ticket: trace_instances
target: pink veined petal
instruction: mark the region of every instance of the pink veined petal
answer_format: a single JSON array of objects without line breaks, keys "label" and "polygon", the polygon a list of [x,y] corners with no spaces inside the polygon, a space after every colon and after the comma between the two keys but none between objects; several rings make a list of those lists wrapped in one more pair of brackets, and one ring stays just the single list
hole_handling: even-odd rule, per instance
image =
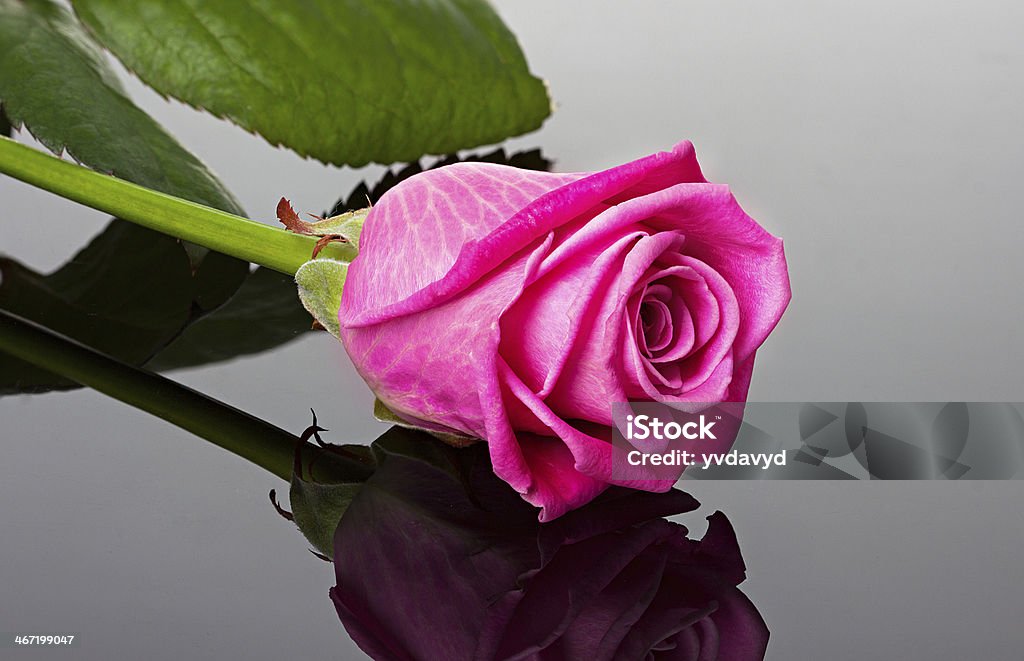
[{"label": "pink veined petal", "polygon": [[[582,174],[550,174],[485,163],[461,163],[419,173],[390,190],[371,208],[361,234],[359,255],[350,265],[343,295],[344,313],[339,317],[343,321],[356,315],[383,308],[404,299],[445,276],[455,263],[464,246],[485,236],[540,196],[586,176]],[[544,233],[539,233],[528,240],[520,241],[509,254],[514,254]]]},{"label": "pink veined petal", "polygon": [[522,293],[524,284],[550,249],[551,236],[526,251],[455,300],[417,315],[406,316],[381,325],[343,330],[342,340],[359,373],[381,400],[399,416],[411,421],[426,420],[452,431],[487,439],[484,408],[495,405],[480,394],[488,381],[497,381],[494,363],[500,337],[498,321],[503,313]]},{"label": "pink veined petal", "polygon": [[[436,307],[481,278],[534,240],[611,198],[644,194],[679,181],[704,181],[690,142],[682,142],[670,152],[660,152],[614,168],[587,175],[548,175],[564,179],[544,179],[549,184],[561,183],[510,213],[506,213],[525,199],[525,194],[510,202],[495,204],[492,212],[477,211],[474,223],[438,220],[462,211],[464,205],[487,207],[491,197],[505,194],[505,177],[521,177],[523,171],[503,166],[481,164],[458,164],[415,176],[388,192],[368,216],[361,239],[360,254],[350,266],[339,318],[343,326],[355,328]],[[398,265],[403,270],[396,283],[376,290],[362,285],[380,269]],[[458,249],[440,253],[446,257],[429,256],[431,247],[441,249],[445,240],[455,244],[447,230],[451,227],[467,228],[458,233]],[[475,183],[481,188],[461,188],[456,194],[446,195],[447,205],[435,198],[456,185],[455,178],[464,186]],[[501,184],[489,187],[478,181],[482,171]],[[413,233],[407,226],[421,224],[427,229]],[[528,182],[535,188],[542,179],[536,177]],[[469,165],[475,166],[465,177],[461,176]],[[458,252],[453,262],[448,262],[452,252]],[[503,222],[492,224],[505,213]],[[427,263],[426,274],[419,271]],[[443,173],[457,167],[456,173]],[[426,213],[411,213],[426,208]],[[358,284],[348,289],[353,279]],[[448,238],[434,237],[435,232]]]}]

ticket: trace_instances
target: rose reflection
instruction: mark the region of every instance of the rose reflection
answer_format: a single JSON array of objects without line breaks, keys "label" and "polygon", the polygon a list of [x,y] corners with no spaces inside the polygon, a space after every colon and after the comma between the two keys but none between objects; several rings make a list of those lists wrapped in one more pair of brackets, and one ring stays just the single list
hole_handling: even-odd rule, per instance
[{"label": "rose reflection", "polygon": [[613,488],[588,505],[548,524],[537,523],[537,510],[523,502],[515,491],[493,475],[484,446],[453,451],[412,432],[394,429],[374,444],[382,462],[352,502],[334,534],[336,586],[329,591],[345,628],[361,648],[375,659],[701,659],[763,659],[769,633],[760,614],[737,586],[745,579],[745,569],[732,527],[723,513],[711,514],[707,532],[701,541],[688,538],[686,528],[661,517],[696,510],[698,502],[679,490],[658,494]]}]

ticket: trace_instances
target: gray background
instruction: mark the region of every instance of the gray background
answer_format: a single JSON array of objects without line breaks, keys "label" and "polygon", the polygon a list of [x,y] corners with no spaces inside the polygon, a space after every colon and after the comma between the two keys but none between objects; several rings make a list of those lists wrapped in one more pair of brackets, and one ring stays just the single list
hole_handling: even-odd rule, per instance
[{"label": "gray background", "polygon": [[[795,298],[781,325],[761,352],[750,398],[762,400],[1023,400],[1019,247],[1024,239],[1019,207],[1024,131],[1021,127],[1024,6],[1014,2],[559,2],[500,0],[497,7],[519,37],[534,71],[548,79],[559,109],[540,132],[508,143],[519,148],[542,146],[562,170],[600,169],[691,138],[710,180],[729,183],[746,210],[786,241]],[[300,534],[273,513],[265,496],[275,479],[192,436],[92,392],[0,398],[0,631],[79,632],[82,646],[74,650],[0,650],[4,658],[360,658],[341,628],[327,595],[332,569],[309,554]],[[1019,548],[1024,539],[1021,483],[694,483],[687,485],[709,510],[723,509],[736,525],[750,571],[745,588],[772,628],[770,659],[1022,659],[1024,595]],[[330,337],[317,334],[262,356],[176,374],[181,381],[287,428],[300,430],[313,406],[336,440],[370,440],[381,428],[369,418],[371,397]],[[214,168],[254,217],[271,218],[277,198],[286,194],[302,209],[323,210],[362,177],[375,177],[382,169],[342,170],[303,160],[209,116],[161,99],[129,77],[128,86],[136,100]],[[41,270],[59,265],[105,224],[106,217],[2,177],[0,249]],[[699,534],[703,520],[688,516]]]}]

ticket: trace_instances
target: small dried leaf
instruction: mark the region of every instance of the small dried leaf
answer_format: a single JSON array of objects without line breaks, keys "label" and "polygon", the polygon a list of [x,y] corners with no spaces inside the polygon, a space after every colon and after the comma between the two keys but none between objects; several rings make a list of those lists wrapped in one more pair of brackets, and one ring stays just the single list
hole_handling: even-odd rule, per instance
[{"label": "small dried leaf", "polygon": [[291,206],[290,201],[283,197],[279,201],[276,211],[278,220],[290,231],[302,235],[313,236],[312,224],[301,219]]},{"label": "small dried leaf", "polygon": [[348,242],[346,238],[338,234],[330,234],[321,236],[316,243],[312,252],[311,258],[316,259],[321,251],[329,244],[335,242],[346,243]]}]

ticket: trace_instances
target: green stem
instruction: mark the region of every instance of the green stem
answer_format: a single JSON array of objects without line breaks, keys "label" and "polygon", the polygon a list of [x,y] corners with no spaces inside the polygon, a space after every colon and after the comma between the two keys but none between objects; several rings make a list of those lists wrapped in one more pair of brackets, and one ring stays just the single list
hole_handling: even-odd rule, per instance
[{"label": "green stem", "polygon": [[[317,239],[290,232],[136,185],[60,159],[4,137],[0,137],[0,171],[22,181],[114,216],[199,245],[291,275],[310,258]],[[331,244],[321,255],[349,262],[355,256],[353,246],[345,244]]]},{"label": "green stem", "polygon": [[[285,480],[291,480],[298,437],[276,426],[159,375],[128,365],[8,312],[0,310],[0,353],[6,353],[63,376],[165,420],[246,459]],[[331,475],[340,480],[360,481],[368,475],[366,466],[331,453],[327,453],[316,460],[317,474]],[[308,467],[313,455],[320,453],[319,449],[305,444],[302,462]]]}]

